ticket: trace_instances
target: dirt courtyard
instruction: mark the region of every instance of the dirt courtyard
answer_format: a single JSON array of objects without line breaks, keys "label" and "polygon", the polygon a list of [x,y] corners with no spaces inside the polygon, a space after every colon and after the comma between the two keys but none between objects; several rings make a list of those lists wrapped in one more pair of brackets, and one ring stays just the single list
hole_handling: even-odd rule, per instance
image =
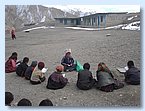
[{"label": "dirt courtyard", "polygon": [[[124,76],[116,70],[116,67],[125,67],[128,60],[132,60],[135,62],[135,66],[141,69],[141,35],[140,31],[116,30],[89,31],[76,30],[61,28],[48,28],[46,29],[33,30],[27,33],[25,32],[16,32],[17,40],[12,40],[9,34],[6,34],[5,51],[6,61],[11,54],[11,53],[15,51],[18,53],[18,59],[21,60],[26,56],[30,58],[29,65],[30,65],[32,61],[36,60],[45,62],[45,64],[48,69],[46,76],[47,79],[51,73],[55,70],[56,65],[60,64],[61,59],[64,55],[64,50],[67,48],[71,48],[73,58],[83,64],[87,62],[90,63],[92,73],[95,78],[98,63],[102,62],[106,63],[113,73],[116,78],[122,81],[124,80]],[[94,88],[90,90],[84,91],[77,89],[76,85],[77,77],[77,72],[73,72],[69,72],[65,73],[67,78],[68,78],[69,82],[63,89],[55,90],[46,89],[47,80],[41,84],[37,85],[31,85],[29,81],[19,77],[14,73],[5,74],[5,91],[9,91],[13,93],[15,97],[13,103],[17,102],[23,98],[27,98],[32,102],[33,106],[38,106],[39,102],[44,99],[49,98],[53,102],[54,106],[86,106],[90,107],[94,106],[101,107],[107,106],[111,107],[118,106],[134,106],[141,107],[141,85],[139,86],[125,85],[124,88],[116,90],[112,92],[106,93]],[[110,34],[110,37],[105,35]]]}]

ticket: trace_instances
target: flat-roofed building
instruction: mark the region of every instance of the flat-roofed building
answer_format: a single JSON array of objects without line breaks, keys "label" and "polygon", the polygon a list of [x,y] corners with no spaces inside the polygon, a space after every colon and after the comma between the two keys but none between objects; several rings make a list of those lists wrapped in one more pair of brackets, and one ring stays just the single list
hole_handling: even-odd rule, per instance
[{"label": "flat-roofed building", "polygon": [[127,16],[127,12],[122,12],[118,13],[98,13],[85,16],[81,17],[71,18],[55,18],[56,23],[55,21],[56,26],[73,26],[88,27],[104,28],[105,28],[105,27],[117,25],[123,23],[123,22],[126,18]]}]

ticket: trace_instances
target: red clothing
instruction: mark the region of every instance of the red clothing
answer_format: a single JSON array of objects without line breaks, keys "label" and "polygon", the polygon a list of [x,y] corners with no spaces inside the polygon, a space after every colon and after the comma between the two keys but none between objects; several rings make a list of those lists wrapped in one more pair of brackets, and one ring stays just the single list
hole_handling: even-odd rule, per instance
[{"label": "red clothing", "polygon": [[6,63],[5,64],[5,72],[8,73],[15,72],[16,70],[16,60],[12,59],[8,59]]},{"label": "red clothing", "polygon": [[13,29],[11,32],[12,35],[15,35],[15,31]]},{"label": "red clothing", "polygon": [[11,36],[13,40],[16,39],[15,32],[15,30],[13,28],[11,31]]}]

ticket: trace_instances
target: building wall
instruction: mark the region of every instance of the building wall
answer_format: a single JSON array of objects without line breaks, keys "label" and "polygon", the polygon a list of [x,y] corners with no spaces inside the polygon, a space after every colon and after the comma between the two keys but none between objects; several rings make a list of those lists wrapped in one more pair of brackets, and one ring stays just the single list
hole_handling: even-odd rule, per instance
[{"label": "building wall", "polygon": [[126,14],[108,14],[106,17],[106,27],[111,26],[113,26],[118,25],[123,23],[126,18]]},{"label": "building wall", "polygon": [[105,25],[106,23],[106,14],[100,14],[102,15],[98,14],[95,14],[95,15],[84,17],[81,18],[81,26],[84,27],[97,27],[98,28],[107,26]]},{"label": "building wall", "polygon": [[[95,14],[91,15],[78,18],[62,18],[56,19],[56,25],[63,26],[73,26],[88,27],[103,28],[111,26],[117,26],[115,25],[125,24],[127,20],[128,23],[127,17],[128,18],[132,16],[133,16],[133,14],[121,13],[97,13],[99,14]],[[135,17],[138,14],[134,14]],[[60,20],[62,21],[60,24]],[[74,22],[71,21],[73,20]],[[138,15],[139,17],[139,14]]]},{"label": "building wall", "polygon": [[76,19],[69,19],[65,18],[63,19],[58,19],[54,20],[56,21],[55,25],[58,26],[76,26],[76,21],[77,23]]}]

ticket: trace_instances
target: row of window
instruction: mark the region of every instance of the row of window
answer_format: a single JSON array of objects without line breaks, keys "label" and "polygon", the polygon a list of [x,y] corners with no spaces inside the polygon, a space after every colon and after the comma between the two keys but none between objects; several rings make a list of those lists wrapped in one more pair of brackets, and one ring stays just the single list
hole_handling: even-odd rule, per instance
[{"label": "row of window", "polygon": [[[60,23],[64,23],[66,25],[68,20],[66,19],[60,19],[60,21],[59,19]],[[98,15],[98,21],[103,22],[104,20],[104,16],[100,16],[100,18]],[[71,19],[71,23],[73,24],[75,20],[73,19]],[[84,21],[84,18],[79,19],[82,21],[80,22]],[[92,22],[95,22],[96,18],[94,18]],[[90,18],[88,19],[89,21],[90,23]],[[100,20],[99,21],[99,19],[100,19]]]}]

